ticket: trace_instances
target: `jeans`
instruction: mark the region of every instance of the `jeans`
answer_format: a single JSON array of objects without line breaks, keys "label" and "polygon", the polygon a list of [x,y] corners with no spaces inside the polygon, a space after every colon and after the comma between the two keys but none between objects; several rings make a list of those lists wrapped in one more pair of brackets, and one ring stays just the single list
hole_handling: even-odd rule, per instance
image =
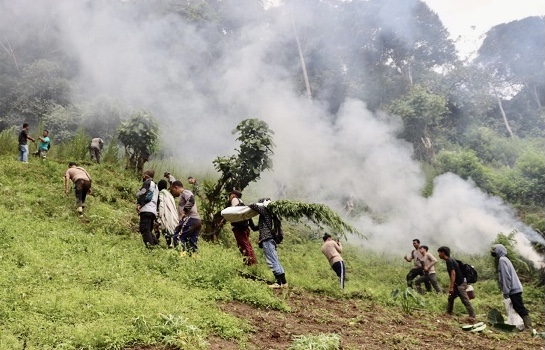
[{"label": "jeans", "polygon": [[453,293],[449,295],[448,300],[447,313],[451,315],[453,311],[454,301],[458,296],[466,308],[468,312],[470,317],[475,317],[475,313],[466,291],[468,284],[465,282],[458,286],[456,284],[454,287]]},{"label": "jeans", "polygon": [[19,145],[19,155],[18,160],[24,162],[28,162],[28,156],[29,150],[28,145]]},{"label": "jeans", "polygon": [[272,239],[268,239],[261,242],[266,262],[272,271],[275,276],[280,275],[285,273],[283,268],[279,261],[276,248],[276,242]]}]

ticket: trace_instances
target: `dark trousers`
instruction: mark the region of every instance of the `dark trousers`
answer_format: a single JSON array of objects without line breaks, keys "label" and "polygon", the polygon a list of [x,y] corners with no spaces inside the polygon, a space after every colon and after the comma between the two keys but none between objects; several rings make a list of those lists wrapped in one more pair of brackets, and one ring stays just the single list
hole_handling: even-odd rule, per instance
[{"label": "dark trousers", "polygon": [[344,261],[337,261],[339,262],[335,262],[332,266],[332,268],[340,279],[340,285],[342,289],[344,289],[345,277],[345,266]]},{"label": "dark trousers", "polygon": [[417,291],[420,293],[424,293],[423,292],[420,286],[422,282],[424,282],[426,289],[427,292],[431,292],[431,286],[434,286],[433,287],[437,293],[441,292],[441,288],[439,286],[436,278],[436,274],[434,273],[431,274],[427,272],[424,272],[424,274],[416,279],[415,283]]},{"label": "dark trousers", "polygon": [[197,243],[202,223],[200,219],[184,217],[180,222],[176,229],[173,237],[174,245],[177,246],[179,241],[181,243],[183,251],[187,251],[190,253],[198,251]]},{"label": "dark trousers", "polygon": [[514,295],[509,295],[510,300],[511,299],[513,306],[513,308],[521,317],[528,316],[528,310],[525,308],[522,297],[522,291],[521,293],[513,294]]},{"label": "dark trousers", "polygon": [[453,293],[449,295],[448,300],[447,311],[448,315],[453,313],[454,300],[458,297],[460,297],[460,299],[466,308],[468,312],[470,317],[475,317],[475,313],[466,291],[468,284],[465,282],[460,285],[455,285],[454,288]]},{"label": "dark trousers", "polygon": [[[406,277],[407,282],[407,286],[412,288],[413,286],[413,279],[414,279],[419,276],[423,276],[424,273],[423,268],[419,267],[413,267],[409,272]],[[426,290],[431,290],[431,286],[429,280],[428,281],[424,281],[424,283]]]},{"label": "dark trousers", "polygon": [[95,160],[98,163],[100,163],[100,158],[101,152],[99,148],[93,147],[91,147],[89,148],[90,152],[91,160]]},{"label": "dark trousers", "polygon": [[244,256],[244,263],[247,265],[252,265],[257,263],[257,259],[253,250],[250,239],[250,232],[248,227],[240,227],[232,226],[232,230],[234,234],[240,253]]},{"label": "dark trousers", "polygon": [[85,200],[88,193],[91,187],[91,181],[81,179],[76,181],[74,185],[75,189],[76,202],[78,207],[84,207]]},{"label": "dark trousers", "polygon": [[155,218],[154,214],[150,212],[140,212],[139,215],[140,216],[139,231],[141,234],[144,242],[146,246],[154,245],[158,244],[157,238],[152,234]]}]

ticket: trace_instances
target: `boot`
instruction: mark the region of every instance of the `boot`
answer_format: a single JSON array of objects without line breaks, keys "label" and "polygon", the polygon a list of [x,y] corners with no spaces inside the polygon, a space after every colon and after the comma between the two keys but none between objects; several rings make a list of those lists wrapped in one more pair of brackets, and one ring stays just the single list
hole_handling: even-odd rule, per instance
[{"label": "boot", "polygon": [[280,284],[282,288],[288,288],[288,284],[285,277],[285,273],[283,273],[279,275]]},{"label": "boot", "polygon": [[532,321],[529,315],[527,315],[522,317],[524,324],[525,328],[531,330],[532,330]]},{"label": "boot", "polygon": [[274,274],[276,282],[274,284],[270,285],[268,286],[273,289],[277,289],[281,288],[282,284],[280,275]]}]

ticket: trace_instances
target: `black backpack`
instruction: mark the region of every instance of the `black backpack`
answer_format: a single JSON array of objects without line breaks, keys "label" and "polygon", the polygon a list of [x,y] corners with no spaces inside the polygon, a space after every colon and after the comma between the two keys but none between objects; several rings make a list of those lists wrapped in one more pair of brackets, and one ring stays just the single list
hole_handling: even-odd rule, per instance
[{"label": "black backpack", "polygon": [[278,244],[282,243],[284,236],[282,228],[281,221],[279,217],[275,215],[272,215],[273,225],[273,227],[271,231],[273,236],[274,241]]},{"label": "black backpack", "polygon": [[455,260],[459,266],[461,271],[465,278],[467,282],[468,283],[476,283],[478,278],[478,274],[474,267],[470,265],[459,260]]}]

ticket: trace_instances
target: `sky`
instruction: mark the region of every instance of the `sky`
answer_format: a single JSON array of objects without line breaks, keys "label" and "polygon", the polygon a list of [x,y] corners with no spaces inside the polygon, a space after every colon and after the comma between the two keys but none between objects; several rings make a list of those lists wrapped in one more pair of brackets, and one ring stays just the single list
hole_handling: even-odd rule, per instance
[{"label": "sky", "polygon": [[486,33],[489,29],[498,24],[505,23],[531,16],[545,16],[545,1],[541,0],[423,0],[432,10],[438,14],[443,24],[451,34],[451,38],[455,41],[461,56],[466,57],[473,51],[477,50],[482,40],[482,35]]}]

